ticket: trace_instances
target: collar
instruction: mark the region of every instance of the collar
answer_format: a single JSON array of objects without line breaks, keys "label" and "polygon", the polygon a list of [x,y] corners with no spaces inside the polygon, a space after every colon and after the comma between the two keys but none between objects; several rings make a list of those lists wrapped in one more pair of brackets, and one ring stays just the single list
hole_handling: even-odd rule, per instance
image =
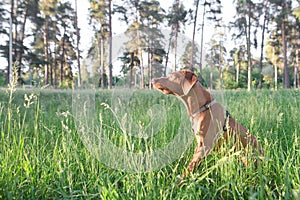
[{"label": "collar", "polygon": [[205,104],[204,106],[200,107],[200,109],[194,113],[192,115],[193,118],[197,116],[199,114],[207,110],[216,103],[218,102],[214,99],[215,100],[213,100],[209,103]]}]

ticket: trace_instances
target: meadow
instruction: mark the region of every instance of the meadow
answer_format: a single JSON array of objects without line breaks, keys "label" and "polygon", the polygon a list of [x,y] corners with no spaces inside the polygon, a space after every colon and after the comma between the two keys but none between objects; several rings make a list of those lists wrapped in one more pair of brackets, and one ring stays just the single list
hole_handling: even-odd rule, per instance
[{"label": "meadow", "polygon": [[[167,165],[162,165],[150,166],[141,161],[141,166],[131,166],[129,161],[120,163],[118,155],[111,149],[93,150],[104,145],[96,140],[98,136],[80,135],[77,125],[73,109],[84,109],[89,106],[78,100],[74,102],[74,96],[70,90],[15,90],[1,89],[0,94],[0,199],[300,199],[300,90],[260,91],[226,91],[222,93],[215,91],[213,93],[217,100],[223,104],[235,118],[255,135],[264,149],[264,155],[256,168],[252,162],[246,167],[239,161],[239,152],[232,151],[232,146],[224,144],[218,151],[213,151],[185,181],[180,187],[177,183],[178,176],[183,174],[192,155],[196,142],[192,141],[184,151],[173,148],[178,156],[166,161]],[[166,147],[178,135],[180,123],[185,126],[183,130],[184,134],[194,137],[189,124],[183,123],[181,119],[188,116],[181,111],[182,103],[174,97],[161,94],[155,91],[144,90],[134,91],[127,102],[119,102],[117,97],[130,93],[122,90],[105,91],[97,90],[94,95],[94,109],[90,110],[95,118],[87,126],[102,125],[88,128],[99,129],[113,145],[128,152],[142,153]],[[142,135],[151,132],[146,126],[152,123],[152,127],[159,127],[154,135]],[[122,117],[116,120],[116,112],[122,113]],[[140,135],[139,131],[134,131],[140,128],[146,130]],[[82,115],[79,120],[91,120]],[[113,110],[113,106],[121,108],[121,111]],[[130,109],[130,118],[125,114]],[[160,120],[151,121],[154,117]],[[180,144],[187,141],[176,141]]]}]

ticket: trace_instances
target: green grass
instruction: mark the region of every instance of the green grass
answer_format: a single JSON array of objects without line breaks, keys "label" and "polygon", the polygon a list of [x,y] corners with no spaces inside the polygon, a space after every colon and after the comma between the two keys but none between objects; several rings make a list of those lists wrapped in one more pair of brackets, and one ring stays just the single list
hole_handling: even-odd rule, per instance
[{"label": "green grass", "polygon": [[[141,199],[300,199],[300,125],[299,121],[300,113],[300,90],[266,91],[225,91],[223,102],[221,93],[214,92],[215,97],[226,107],[235,118],[255,135],[264,149],[265,157],[257,168],[252,164],[246,167],[239,161],[239,152],[231,152],[231,146],[224,145],[217,151],[212,152],[202,163],[196,171],[188,177],[181,187],[176,184],[177,176],[183,173],[193,153],[195,142],[175,160],[162,168],[153,171],[142,173],[132,173],[107,164],[102,162],[85,147],[83,136],[79,134],[72,113],[72,91],[33,90],[29,91],[18,90],[12,93],[1,90],[0,95],[0,199]],[[122,105],[131,111],[131,118],[122,119],[131,122],[126,124],[127,129],[138,127],[133,125],[137,120],[142,127],[150,123],[151,119],[147,113],[149,106],[156,104],[162,105],[166,111],[165,115],[166,121],[155,135],[149,138],[137,137],[133,134],[125,135],[107,105],[112,106],[111,99],[116,100],[118,95],[124,95],[123,91],[97,91],[95,98],[96,104],[93,123],[102,124],[101,129],[104,135],[116,146],[136,153],[145,152],[164,147],[176,137],[182,114],[180,110],[182,104],[175,97],[163,95],[154,91],[135,91],[128,104]],[[153,112],[162,116],[161,106]],[[93,144],[100,146],[96,139]],[[190,131],[184,130],[188,134],[194,134]]]}]

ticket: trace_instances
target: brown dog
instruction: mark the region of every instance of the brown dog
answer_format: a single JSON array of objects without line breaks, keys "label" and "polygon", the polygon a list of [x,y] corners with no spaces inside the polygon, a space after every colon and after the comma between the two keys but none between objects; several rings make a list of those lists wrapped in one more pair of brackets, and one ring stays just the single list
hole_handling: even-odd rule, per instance
[{"label": "brown dog", "polygon": [[[210,93],[205,90],[198,80],[197,76],[193,73],[189,71],[180,71],[172,73],[170,76],[151,80],[155,89],[166,94],[172,94],[182,100],[186,107],[190,116],[192,124],[192,129],[196,137],[197,143],[197,147],[188,167],[188,172],[192,172],[200,163],[200,159],[205,157],[212,149],[215,143],[221,134],[224,133],[224,138],[227,140],[229,136],[234,134],[238,139],[243,147],[246,147],[250,144],[262,154],[262,149],[258,147],[256,138],[252,135],[242,126],[235,121],[224,109],[213,97]],[[242,160],[246,166],[247,162],[244,157]]]}]

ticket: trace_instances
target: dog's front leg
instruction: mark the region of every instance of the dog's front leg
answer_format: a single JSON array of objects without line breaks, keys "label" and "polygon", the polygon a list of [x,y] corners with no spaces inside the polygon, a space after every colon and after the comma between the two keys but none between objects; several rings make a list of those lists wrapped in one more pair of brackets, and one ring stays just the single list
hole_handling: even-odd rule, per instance
[{"label": "dog's front leg", "polygon": [[182,178],[178,181],[179,185],[181,185],[183,181],[183,180],[187,175],[187,173],[191,173],[200,163],[201,159],[203,158],[210,152],[211,148],[207,146],[204,146],[203,143],[200,143],[195,149],[194,155],[193,156],[188,166],[187,172],[185,172]]},{"label": "dog's front leg", "polygon": [[203,158],[210,152],[211,148],[208,146],[203,145],[203,144],[201,141],[197,146],[195,150],[194,154],[190,162],[188,167],[188,171],[189,173],[193,171],[200,163],[201,159]]}]

